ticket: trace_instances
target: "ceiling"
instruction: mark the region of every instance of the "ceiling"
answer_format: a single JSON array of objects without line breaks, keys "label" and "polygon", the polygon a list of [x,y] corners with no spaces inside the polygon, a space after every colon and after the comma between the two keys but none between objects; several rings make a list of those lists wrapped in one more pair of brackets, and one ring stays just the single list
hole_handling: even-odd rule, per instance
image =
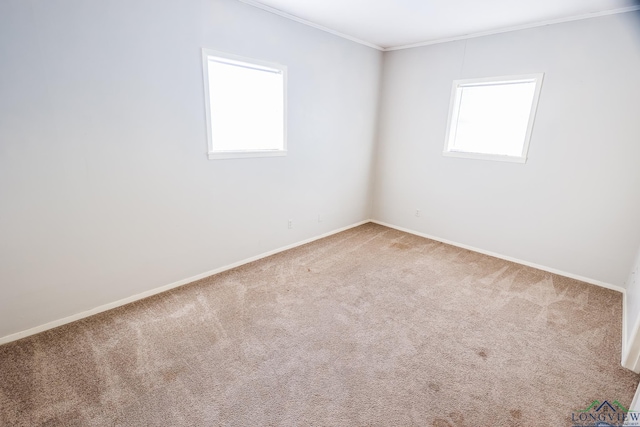
[{"label": "ceiling", "polygon": [[459,38],[532,26],[636,9],[632,0],[443,0],[240,0],[244,2],[296,19],[303,20],[317,27],[378,48],[395,48]]}]

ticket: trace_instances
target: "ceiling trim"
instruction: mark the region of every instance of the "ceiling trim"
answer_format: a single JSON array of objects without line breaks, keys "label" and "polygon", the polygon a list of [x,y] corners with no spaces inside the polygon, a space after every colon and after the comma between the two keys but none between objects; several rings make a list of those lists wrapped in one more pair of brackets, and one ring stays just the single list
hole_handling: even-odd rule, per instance
[{"label": "ceiling trim", "polygon": [[237,0],[246,4],[266,11],[286,18],[337,36],[380,51],[386,50],[382,47],[377,45],[337,31],[312,22],[298,17],[269,6],[263,4],[253,0]]},{"label": "ceiling trim", "polygon": [[568,17],[550,20],[542,21],[534,23],[517,26],[507,27],[499,29],[467,34],[465,35],[444,38],[404,45],[385,48],[384,51],[390,51],[406,49],[443,43],[480,37],[527,29],[556,24],[593,18],[610,15],[635,11],[640,10],[640,6],[632,6],[621,8],[584,14]]},{"label": "ceiling trim", "polygon": [[410,44],[384,48],[380,46],[340,32],[315,23],[280,10],[263,4],[255,0],[237,0],[243,3],[303,24],[351,41],[383,52],[407,49],[468,39],[534,28],[550,25],[581,20],[635,11],[640,10],[640,5],[626,7],[572,16],[563,18],[541,21],[529,24],[509,27],[481,32],[472,33],[463,35],[431,40]]}]

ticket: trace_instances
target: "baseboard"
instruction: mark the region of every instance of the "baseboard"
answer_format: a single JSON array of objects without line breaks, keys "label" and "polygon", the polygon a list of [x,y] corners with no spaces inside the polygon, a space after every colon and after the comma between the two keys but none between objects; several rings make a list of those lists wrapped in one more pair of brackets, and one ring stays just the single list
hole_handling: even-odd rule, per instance
[{"label": "baseboard", "polygon": [[627,339],[628,322],[627,321],[627,301],[628,297],[626,291],[623,293],[622,308],[622,335],[621,358],[621,365],[626,368],[626,361],[628,358],[628,347],[629,343]]},{"label": "baseboard", "polygon": [[[14,341],[70,323],[115,308],[167,291],[184,285],[240,266],[317,240],[371,222],[401,231],[447,244],[509,261],[578,280],[623,293],[623,302],[622,337],[623,343],[622,366],[637,372],[635,368],[640,368],[637,363],[640,356],[640,347],[629,347],[626,339],[627,335],[626,302],[626,293],[624,288],[614,285],[565,272],[470,246],[429,235],[402,227],[397,226],[376,220],[366,220],[344,227],[252,257],[166,285],[110,303],[35,327],[0,338],[0,345]],[[640,335],[640,319],[634,326],[632,334]],[[640,343],[640,339],[632,341]]]},{"label": "baseboard", "polygon": [[622,293],[623,298],[622,311],[622,341],[621,364],[624,367],[638,373],[640,369],[639,363],[640,355],[640,317],[634,326],[633,334],[638,335],[638,339],[632,340],[631,343],[639,343],[631,347],[627,341],[626,294],[626,290],[622,287],[597,280],[585,277],[526,261],[511,257],[441,238],[423,233],[413,230],[372,219],[371,222],[387,227],[454,246],[508,261],[527,266],[551,273],[577,280]]},{"label": "baseboard", "polygon": [[[623,312],[622,353],[622,358],[621,363],[623,367],[633,371],[636,373],[640,373],[640,317],[636,318],[633,324],[629,324],[627,318],[627,301],[628,297],[625,291],[623,295]],[[640,411],[640,401],[636,402],[639,406],[637,411]],[[631,326],[631,330],[627,329]]]},{"label": "baseboard", "polygon": [[619,292],[625,294],[625,288],[597,280],[562,271],[557,269],[552,268],[500,254],[474,247],[464,244],[455,242],[405,228],[393,225],[376,220],[371,220],[371,222],[401,231],[447,244],[497,258],[538,269],[544,271],[566,277]]},{"label": "baseboard", "polygon": [[[628,408],[629,412],[640,412],[640,386],[639,386],[636,391],[635,393],[632,401]],[[624,423],[623,425],[628,426],[626,425],[633,426],[638,426],[637,421],[632,424],[630,423],[631,419],[627,418]]]},{"label": "baseboard", "polygon": [[[636,319],[630,334],[631,339],[627,340],[626,333],[623,338],[623,351],[622,366],[635,372],[640,374],[640,317]],[[640,406],[640,401],[638,403]]]},{"label": "baseboard", "polygon": [[57,320],[19,332],[5,336],[0,338],[0,345],[14,341],[70,323],[84,318],[146,298],[184,285],[211,276],[267,257],[341,232],[371,222],[370,220],[366,220],[344,227],[301,241],[270,251],[215,269],[181,280],[110,303]]}]

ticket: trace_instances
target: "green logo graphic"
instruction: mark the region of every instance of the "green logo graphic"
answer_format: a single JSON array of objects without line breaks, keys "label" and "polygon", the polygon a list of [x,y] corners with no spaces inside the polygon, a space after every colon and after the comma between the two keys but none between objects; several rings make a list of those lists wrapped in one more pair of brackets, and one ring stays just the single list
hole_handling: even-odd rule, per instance
[{"label": "green logo graphic", "polygon": [[[596,412],[599,412],[605,405],[612,410],[616,412],[615,408],[606,400],[602,403],[595,399],[586,409],[582,410],[578,410],[577,412],[587,412],[591,411],[595,407],[597,407]],[[627,413],[629,410],[627,409],[621,404],[616,400],[612,403],[617,407],[623,412]]]}]

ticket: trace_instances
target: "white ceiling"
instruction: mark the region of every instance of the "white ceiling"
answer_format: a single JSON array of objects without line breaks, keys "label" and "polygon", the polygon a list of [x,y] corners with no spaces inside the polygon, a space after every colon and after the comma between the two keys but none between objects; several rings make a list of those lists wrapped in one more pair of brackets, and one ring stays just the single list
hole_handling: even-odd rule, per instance
[{"label": "white ceiling", "polygon": [[635,9],[633,0],[372,0],[240,0],[268,10],[304,20],[310,23],[377,47],[392,48],[427,42],[431,42],[520,27],[534,26],[538,24],[569,20],[594,15],[604,14],[621,9]]}]

